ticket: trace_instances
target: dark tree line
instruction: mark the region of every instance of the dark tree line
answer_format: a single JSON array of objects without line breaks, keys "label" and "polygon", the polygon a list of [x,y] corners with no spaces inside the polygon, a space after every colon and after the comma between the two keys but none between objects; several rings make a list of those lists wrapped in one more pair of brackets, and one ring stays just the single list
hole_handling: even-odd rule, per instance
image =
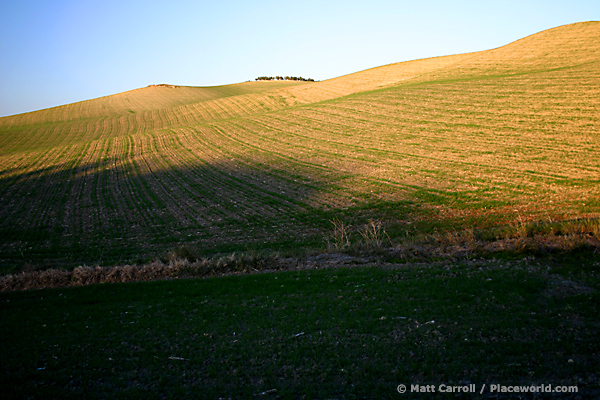
[{"label": "dark tree line", "polygon": [[272,77],[265,76],[262,76],[255,79],[257,81],[263,81],[282,80],[301,81],[314,82],[314,79],[310,78],[306,79],[307,78],[286,76],[284,77],[280,76]]}]

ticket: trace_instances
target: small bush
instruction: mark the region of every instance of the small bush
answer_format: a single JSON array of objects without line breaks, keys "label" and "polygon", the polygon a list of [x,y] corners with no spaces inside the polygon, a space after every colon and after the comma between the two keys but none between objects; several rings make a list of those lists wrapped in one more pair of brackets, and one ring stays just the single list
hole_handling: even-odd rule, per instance
[{"label": "small bush", "polygon": [[336,218],[330,222],[333,224],[333,230],[331,234],[327,239],[327,246],[329,250],[340,250],[348,248],[350,245],[350,232],[351,226],[346,224],[341,220]]}]

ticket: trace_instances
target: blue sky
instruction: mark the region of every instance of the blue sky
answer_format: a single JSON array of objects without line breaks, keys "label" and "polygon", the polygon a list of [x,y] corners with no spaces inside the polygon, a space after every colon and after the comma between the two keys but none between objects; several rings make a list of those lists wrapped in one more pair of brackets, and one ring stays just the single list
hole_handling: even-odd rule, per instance
[{"label": "blue sky", "polygon": [[0,0],[0,117],[99,97],[158,83],[197,86],[209,86],[242,82],[264,75],[290,75],[323,80],[394,62],[490,49],[549,28],[570,23],[600,19],[600,1],[552,0],[436,1],[432,0],[390,1],[381,0],[359,1],[285,1],[264,1],[217,0],[213,1],[57,0]]}]

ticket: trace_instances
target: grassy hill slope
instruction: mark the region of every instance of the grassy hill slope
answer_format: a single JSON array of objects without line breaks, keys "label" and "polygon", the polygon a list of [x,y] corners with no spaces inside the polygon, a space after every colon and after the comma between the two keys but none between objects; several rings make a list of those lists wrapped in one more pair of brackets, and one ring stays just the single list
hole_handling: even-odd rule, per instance
[{"label": "grassy hill slope", "polygon": [[489,227],[527,220],[597,217],[600,210],[600,144],[598,137],[600,98],[600,23],[588,22],[550,29],[494,50],[392,64],[321,82],[254,82],[211,88],[155,86],[70,105],[0,119],[0,263],[5,269],[40,263],[70,265],[85,262],[130,262],[187,244],[206,253],[247,249],[322,246],[335,218],[357,227],[375,219],[383,222],[392,240],[419,232]]}]

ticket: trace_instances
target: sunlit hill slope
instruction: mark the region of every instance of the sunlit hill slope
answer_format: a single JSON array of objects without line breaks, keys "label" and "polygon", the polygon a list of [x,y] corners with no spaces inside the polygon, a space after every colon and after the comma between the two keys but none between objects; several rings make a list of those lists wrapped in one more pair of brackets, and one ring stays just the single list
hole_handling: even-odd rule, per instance
[{"label": "sunlit hill slope", "polygon": [[356,226],[374,219],[382,221],[392,239],[418,231],[488,227],[524,220],[597,217],[600,210],[600,22],[586,22],[549,29],[493,50],[391,64],[321,82],[252,82],[216,87],[151,86],[97,99],[0,119],[0,264],[4,269],[30,264],[74,265],[78,263],[133,262],[186,244],[206,253],[261,248],[279,250],[300,246],[322,246],[335,218]]}]

